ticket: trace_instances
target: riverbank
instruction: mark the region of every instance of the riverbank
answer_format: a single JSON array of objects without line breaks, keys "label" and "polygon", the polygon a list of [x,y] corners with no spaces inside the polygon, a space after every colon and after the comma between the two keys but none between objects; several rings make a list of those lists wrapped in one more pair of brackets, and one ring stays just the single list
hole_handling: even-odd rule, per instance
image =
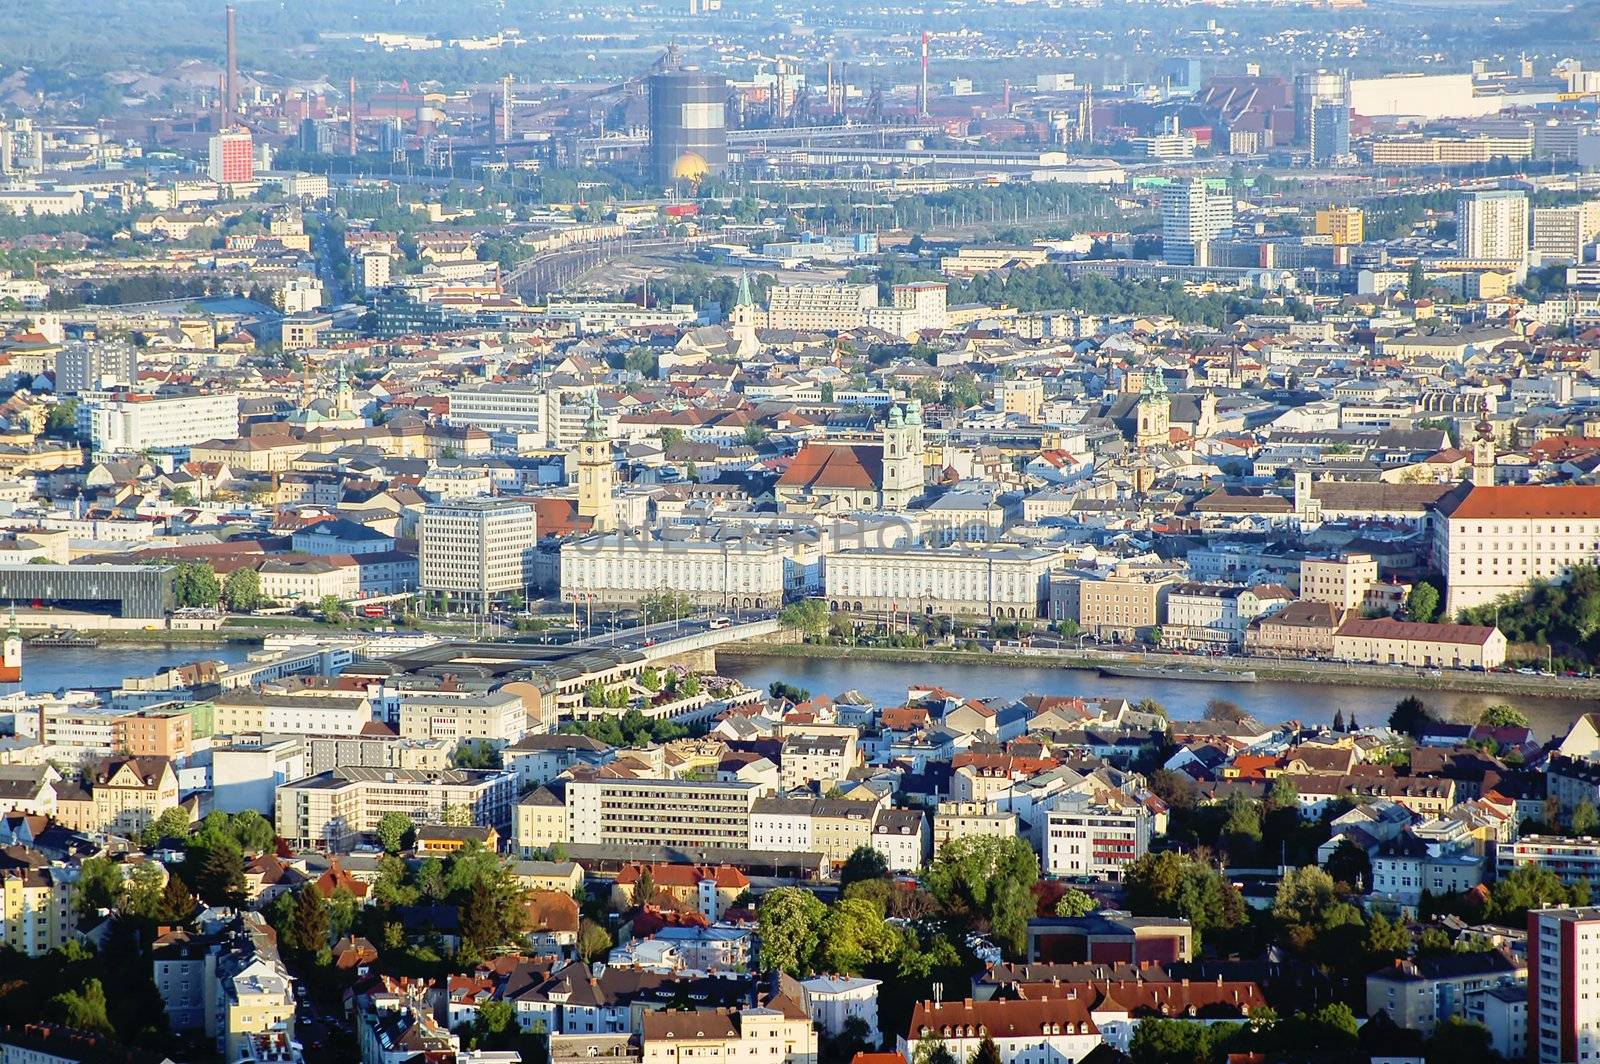
[{"label": "riverbank", "polygon": [[1197,666],[1228,672],[1253,672],[1259,680],[1314,685],[1330,685],[1581,700],[1600,700],[1600,679],[1593,679],[1442,670],[1436,675],[1420,669],[1313,661],[1200,658],[1134,653],[1041,649],[1018,652],[929,648],[909,649],[811,644],[783,644],[748,641],[717,647],[717,657],[854,660],[908,664],[974,665],[1036,669],[1049,667],[1093,672],[1106,665]]}]

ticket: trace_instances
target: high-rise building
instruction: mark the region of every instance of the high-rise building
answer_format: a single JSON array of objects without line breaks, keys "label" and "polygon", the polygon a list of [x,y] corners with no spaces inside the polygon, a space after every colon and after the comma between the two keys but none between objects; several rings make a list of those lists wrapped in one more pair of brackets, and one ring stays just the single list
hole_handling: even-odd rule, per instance
[{"label": "high-rise building", "polygon": [[1462,258],[1524,262],[1528,256],[1529,202],[1524,191],[1511,189],[1468,192],[1459,198],[1457,208],[1457,248]]},{"label": "high-rise building", "polygon": [[137,363],[136,350],[128,343],[68,343],[57,353],[55,389],[58,394],[72,394],[80,392],[132,387],[137,381]]},{"label": "high-rise building", "polygon": [[495,599],[513,592],[524,597],[533,578],[532,568],[537,539],[536,514],[527,503],[495,499],[471,499],[428,504],[418,524],[420,585],[424,594],[445,594],[455,603],[485,612]]},{"label": "high-rise building", "polygon": [[121,393],[91,393],[78,407],[79,434],[87,436],[96,452],[128,453],[146,450],[191,446],[213,440],[233,440],[239,437],[239,396],[232,393],[161,396]]},{"label": "high-rise building", "polygon": [[235,127],[221,131],[210,138],[209,149],[208,174],[212,180],[227,184],[248,183],[254,178],[254,147],[252,135],[248,129]]},{"label": "high-rise building", "polygon": [[1312,141],[1315,112],[1320,105],[1337,103],[1348,107],[1349,101],[1348,79],[1341,71],[1316,70],[1295,75],[1294,86],[1295,124],[1296,142],[1310,146]]},{"label": "high-rise building", "polygon": [[711,174],[719,173],[727,163],[726,126],[725,118],[727,83],[724,77],[677,66],[675,55],[668,53],[661,70],[649,78],[650,175],[658,185],[672,185],[680,181],[694,183]]},{"label": "high-rise building", "polygon": [[1540,1064],[1559,1064],[1600,1059],[1600,967],[1593,963],[1600,958],[1600,907],[1539,909],[1528,912],[1527,939],[1528,981],[1528,1040],[1531,1059]]},{"label": "high-rise building", "polygon": [[1350,110],[1348,104],[1342,100],[1319,102],[1313,110],[1310,133],[1310,145],[1313,162],[1319,164],[1330,163],[1350,155]]},{"label": "high-rise building", "polygon": [[1213,190],[1201,179],[1189,179],[1175,182],[1165,188],[1162,198],[1162,221],[1163,259],[1172,265],[1209,265],[1208,243],[1231,232],[1233,224],[1234,199],[1226,190]]}]

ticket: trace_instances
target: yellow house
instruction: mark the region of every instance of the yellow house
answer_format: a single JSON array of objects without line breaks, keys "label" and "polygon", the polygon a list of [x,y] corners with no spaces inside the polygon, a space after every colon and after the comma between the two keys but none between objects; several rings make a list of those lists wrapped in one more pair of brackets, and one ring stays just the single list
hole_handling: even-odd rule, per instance
[{"label": "yellow house", "polygon": [[131,836],[139,833],[165,810],[179,805],[179,787],[169,760],[159,757],[103,759],[90,775],[86,787],[79,789],[58,787],[57,818],[66,826],[74,830]]},{"label": "yellow house", "polygon": [[60,876],[44,857],[19,846],[5,848],[0,861],[0,944],[32,957],[39,957],[65,945],[71,936],[74,895],[73,883]]}]

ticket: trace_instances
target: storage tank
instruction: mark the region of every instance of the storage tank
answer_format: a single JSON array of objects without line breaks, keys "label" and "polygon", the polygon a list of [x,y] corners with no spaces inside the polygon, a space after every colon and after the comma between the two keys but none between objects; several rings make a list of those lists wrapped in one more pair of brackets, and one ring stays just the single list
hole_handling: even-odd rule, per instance
[{"label": "storage tank", "polygon": [[725,115],[727,87],[726,78],[692,69],[666,69],[649,77],[650,174],[655,182],[664,186],[683,182],[694,183],[726,168],[727,150]]}]

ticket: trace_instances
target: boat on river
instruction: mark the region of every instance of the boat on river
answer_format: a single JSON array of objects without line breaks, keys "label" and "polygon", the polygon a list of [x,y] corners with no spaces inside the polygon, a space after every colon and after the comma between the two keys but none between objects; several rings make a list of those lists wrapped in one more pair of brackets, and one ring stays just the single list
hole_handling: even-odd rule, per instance
[{"label": "boat on river", "polygon": [[99,646],[100,640],[92,636],[66,631],[57,630],[31,637],[27,641],[28,647],[41,648],[92,648]]},{"label": "boat on river", "polygon": [[1159,680],[1181,680],[1228,683],[1254,683],[1257,679],[1255,672],[1250,670],[1232,670],[1209,667],[1182,665],[1165,666],[1157,665],[1101,665],[1098,671],[1101,676],[1119,678]]}]

